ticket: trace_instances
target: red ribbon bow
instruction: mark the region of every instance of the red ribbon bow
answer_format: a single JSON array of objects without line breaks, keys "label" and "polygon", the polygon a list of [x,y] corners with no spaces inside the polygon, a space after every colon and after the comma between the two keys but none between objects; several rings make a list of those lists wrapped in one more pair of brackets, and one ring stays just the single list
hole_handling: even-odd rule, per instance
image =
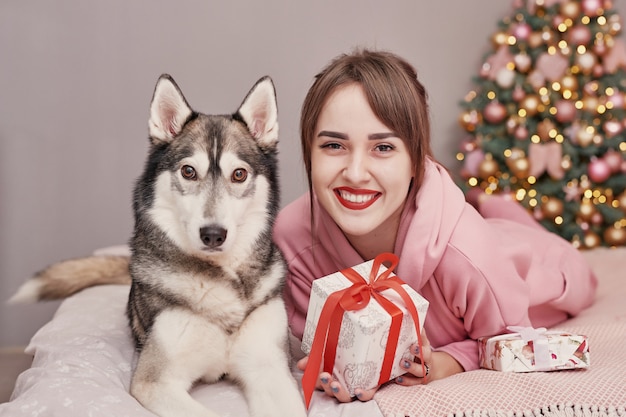
[{"label": "red ribbon bow", "polygon": [[[350,287],[331,293],[325,303],[319,318],[307,364],[302,380],[305,402],[308,409],[319,374],[323,358],[324,365],[323,370],[332,374],[335,360],[338,340],[343,316],[346,311],[353,311],[360,310],[366,307],[372,297],[391,315],[392,321],[385,350],[385,354],[379,379],[379,385],[388,381],[390,377],[401,328],[403,313],[395,304],[380,294],[383,290],[392,289],[399,294],[414,322],[420,351],[419,355],[424,373],[425,368],[422,356],[422,343],[418,312],[413,301],[401,285],[405,283],[396,276],[390,276],[393,270],[398,265],[398,257],[391,253],[384,253],[377,256],[374,260],[368,283],[364,278],[351,268],[339,271],[354,284]],[[390,267],[377,276],[380,266],[385,262],[390,262]]]}]

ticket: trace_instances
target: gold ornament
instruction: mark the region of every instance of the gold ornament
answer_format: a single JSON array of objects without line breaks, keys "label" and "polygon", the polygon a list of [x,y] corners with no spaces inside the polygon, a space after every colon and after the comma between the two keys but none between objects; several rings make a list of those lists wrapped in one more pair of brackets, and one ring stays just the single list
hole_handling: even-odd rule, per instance
[{"label": "gold ornament", "polygon": [[505,123],[507,131],[508,134],[512,134],[517,126],[518,126],[518,123],[516,119],[512,117],[509,117],[506,121]]},{"label": "gold ornament", "polygon": [[544,44],[548,46],[552,46],[556,43],[555,41],[556,37],[554,32],[548,27],[544,27],[544,29],[541,35],[542,40]]},{"label": "gold ornament", "polygon": [[626,212],[626,191],[624,191],[616,197],[619,207],[625,214]]},{"label": "gold ornament", "polygon": [[590,113],[597,113],[599,102],[598,98],[597,97],[588,95],[584,97],[582,101],[583,107],[584,110]]},{"label": "gold ornament", "polygon": [[518,178],[523,179],[528,177],[530,168],[530,163],[526,157],[521,157],[511,160],[507,160],[507,165],[513,174]]},{"label": "gold ornament", "polygon": [[532,116],[536,115],[539,111],[540,100],[538,96],[534,94],[529,94],[521,100],[520,104],[520,108],[525,110],[528,116]]},{"label": "gold ornament", "polygon": [[471,132],[475,131],[476,126],[482,122],[482,115],[476,110],[470,110],[462,112],[459,121],[460,124],[466,131]]},{"label": "gold ornament", "polygon": [[499,164],[493,158],[491,154],[486,154],[484,160],[479,164],[478,171],[478,176],[483,179],[487,179],[492,176],[495,176],[499,170]]},{"label": "gold ornament", "polygon": [[605,230],[603,234],[604,240],[606,243],[612,246],[620,246],[626,244],[626,228],[613,226],[608,226]]},{"label": "gold ornament", "polygon": [[505,32],[500,31],[495,33],[492,37],[492,41],[494,45],[496,48],[500,46],[507,45],[508,45],[508,34]]},{"label": "gold ornament", "polygon": [[516,55],[514,57],[515,68],[521,73],[525,73],[531,68],[532,64],[532,59],[527,53],[523,52]]},{"label": "gold ornament", "polygon": [[586,222],[591,221],[592,217],[597,211],[594,204],[588,199],[583,199],[580,205],[578,213],[578,218]]},{"label": "gold ornament", "polygon": [[540,32],[533,32],[529,35],[528,40],[528,45],[532,48],[536,48],[542,45],[543,44],[542,33]]},{"label": "gold ornament", "polygon": [[576,136],[577,143],[582,147],[586,147],[592,144],[594,139],[595,133],[595,129],[583,126],[577,131]]},{"label": "gold ornament", "polygon": [[577,55],[575,59],[576,63],[583,73],[583,74],[587,75],[591,73],[593,69],[597,62],[596,56],[590,52],[585,52],[585,53]]},{"label": "gold ornament", "polygon": [[563,211],[563,203],[560,199],[553,197],[547,197],[544,202],[542,198],[541,212],[545,217],[553,220],[558,216],[562,215]]},{"label": "gold ornament", "polygon": [[590,231],[585,233],[584,237],[583,242],[585,248],[592,249],[597,247],[601,245],[601,240],[599,236],[595,233]]},{"label": "gold ornament", "polygon": [[610,16],[608,20],[609,28],[609,34],[615,36],[620,34],[622,28],[620,15],[616,14],[613,14],[615,15]]},{"label": "gold ornament", "polygon": [[569,155],[566,155],[562,158],[561,163],[561,168],[565,171],[569,171],[572,167],[573,166],[572,161]]},{"label": "gold ornament", "polygon": [[580,13],[580,6],[579,2],[573,1],[568,1],[563,3],[562,3],[560,8],[560,12],[564,17],[569,19],[576,20]]},{"label": "gold ornament", "polygon": [[571,75],[566,75],[562,78],[561,82],[561,86],[563,90],[568,90],[574,92],[578,90],[578,81],[576,77],[570,74]]}]

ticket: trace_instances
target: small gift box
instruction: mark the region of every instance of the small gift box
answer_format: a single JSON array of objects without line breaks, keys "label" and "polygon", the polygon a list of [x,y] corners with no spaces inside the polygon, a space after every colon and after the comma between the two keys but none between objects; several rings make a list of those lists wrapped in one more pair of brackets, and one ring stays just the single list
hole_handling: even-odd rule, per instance
[{"label": "small gift box", "polygon": [[[411,344],[421,341],[420,329],[423,325],[429,302],[391,272],[397,264],[398,259],[395,255],[386,253],[378,256],[372,260],[318,279],[313,282],[302,343],[302,350],[310,356],[303,380],[305,399],[308,404],[323,362],[323,370],[332,374],[353,396],[355,388],[368,389],[373,388],[407,372],[401,366],[401,358],[406,357],[413,361],[416,355],[409,352]],[[383,265],[385,261],[392,263],[388,269]]]},{"label": "small gift box", "polygon": [[507,328],[515,333],[479,339],[479,360],[482,368],[508,372],[520,372],[549,371],[588,367],[590,363],[588,341],[586,336],[557,331],[548,331],[544,328],[539,329],[516,327],[511,326]]}]

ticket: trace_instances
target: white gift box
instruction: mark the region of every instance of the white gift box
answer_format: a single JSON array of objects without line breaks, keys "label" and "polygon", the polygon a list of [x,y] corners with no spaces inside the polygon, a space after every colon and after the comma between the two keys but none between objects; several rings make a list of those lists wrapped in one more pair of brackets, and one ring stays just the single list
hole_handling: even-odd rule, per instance
[{"label": "white gift box", "polygon": [[[338,339],[333,371],[333,375],[353,396],[355,388],[370,389],[380,385],[381,372],[386,353],[388,338],[392,321],[391,315],[387,311],[373,296],[362,310],[344,312]],[[302,343],[302,350],[309,355],[311,351],[318,322],[323,308],[329,296],[336,292],[352,287],[353,283],[340,271],[318,279],[313,282]],[[393,289],[384,289],[379,294],[394,304],[403,313],[397,347],[395,351],[390,375],[385,378],[383,383],[407,372],[400,366],[403,357],[414,361],[415,355],[410,352],[410,346],[418,341],[415,324],[400,295]],[[402,287],[414,304],[418,314],[419,328],[423,326],[428,307],[428,301],[403,282]],[[374,263],[374,259],[352,267],[367,283]],[[387,270],[384,265],[380,265],[379,273]],[[396,277],[391,272],[390,277]]]},{"label": "white gift box", "polygon": [[479,360],[482,368],[506,372],[519,372],[550,371],[579,368],[587,368],[590,364],[588,340],[586,336],[557,331],[547,331],[543,328],[539,329],[527,328],[509,328],[517,332],[479,339]]}]

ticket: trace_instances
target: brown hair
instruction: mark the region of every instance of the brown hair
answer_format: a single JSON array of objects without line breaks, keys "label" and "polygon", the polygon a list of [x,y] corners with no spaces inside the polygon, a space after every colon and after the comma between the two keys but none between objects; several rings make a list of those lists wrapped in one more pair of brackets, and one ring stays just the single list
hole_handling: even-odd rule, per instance
[{"label": "brown hair", "polygon": [[370,106],[375,114],[386,126],[394,131],[405,143],[409,151],[415,174],[412,189],[418,190],[423,178],[425,158],[432,157],[430,142],[430,125],[426,90],[417,78],[417,72],[407,61],[390,52],[361,49],[349,54],[343,54],[334,59],[316,76],[313,84],[309,90],[302,107],[300,126],[303,157],[308,179],[309,189],[312,193],[311,172],[311,148],[319,116],[327,99],[338,87],[353,83],[359,83],[364,90]]}]

